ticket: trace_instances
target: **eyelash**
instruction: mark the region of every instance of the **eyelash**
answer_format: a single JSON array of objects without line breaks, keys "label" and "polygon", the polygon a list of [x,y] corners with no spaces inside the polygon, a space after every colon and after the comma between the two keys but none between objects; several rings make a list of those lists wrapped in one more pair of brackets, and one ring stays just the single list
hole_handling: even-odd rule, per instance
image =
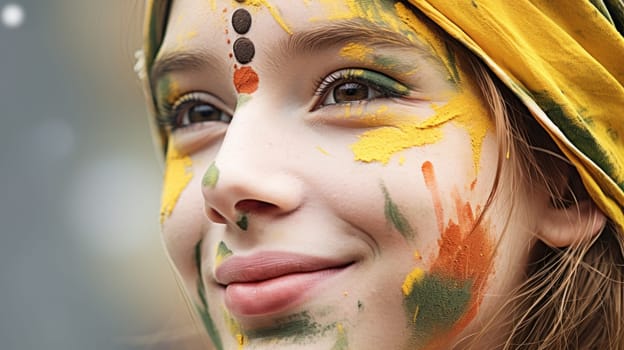
[{"label": "eyelash", "polygon": [[[219,120],[206,120],[205,122],[213,121],[214,122],[224,122],[229,123],[231,120],[231,116],[224,111],[213,104],[206,101],[205,94],[200,92],[191,92],[177,99],[174,103],[170,103],[167,101],[161,103],[160,112],[160,116],[158,119],[158,123],[171,131],[192,126],[192,124],[196,123],[189,120],[181,120],[186,116],[181,116],[181,113],[188,113],[191,108],[202,105],[207,105],[219,112]],[[227,120],[222,120],[224,115],[228,116]],[[187,115],[185,119],[189,119]]]},{"label": "eyelash", "polygon": [[[405,96],[409,94],[409,88],[401,83],[381,73],[360,69],[350,68],[334,72],[328,76],[319,78],[314,85],[318,86],[314,94],[319,97],[318,102],[314,108],[317,109],[329,105],[324,103],[332,89],[347,83],[357,83],[374,90],[381,95],[363,100],[357,101],[357,103],[372,100],[380,97],[384,98]],[[387,80],[388,83],[392,83],[394,87],[380,84],[369,78],[365,78],[364,75],[373,75],[380,80]],[[354,102],[337,102],[334,104],[346,104]]]}]

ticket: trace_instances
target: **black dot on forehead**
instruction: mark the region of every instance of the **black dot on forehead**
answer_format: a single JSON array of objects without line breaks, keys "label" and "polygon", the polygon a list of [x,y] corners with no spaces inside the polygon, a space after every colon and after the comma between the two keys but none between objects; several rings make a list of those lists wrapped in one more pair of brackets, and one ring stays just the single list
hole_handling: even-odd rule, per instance
[{"label": "black dot on forehead", "polygon": [[239,63],[245,64],[250,62],[253,58],[255,54],[255,48],[253,43],[247,38],[242,37],[236,40],[233,46],[234,55]]},{"label": "black dot on forehead", "polygon": [[249,12],[245,9],[237,9],[232,16],[232,25],[235,31],[240,34],[244,34],[248,32],[251,26],[252,18]]}]

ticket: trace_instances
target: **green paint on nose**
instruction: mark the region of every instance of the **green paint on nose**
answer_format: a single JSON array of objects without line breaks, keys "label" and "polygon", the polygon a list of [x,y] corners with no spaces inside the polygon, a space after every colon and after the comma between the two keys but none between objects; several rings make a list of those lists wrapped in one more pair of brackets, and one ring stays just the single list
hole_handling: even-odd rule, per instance
[{"label": "green paint on nose", "polygon": [[386,187],[382,183],[381,187],[384,194],[385,200],[384,212],[386,218],[395,228],[400,233],[407,239],[413,239],[415,235],[413,230],[409,223],[405,217],[401,212],[399,208],[392,199]]},{"label": "green paint on nose", "polygon": [[248,228],[248,218],[247,214],[243,213],[241,213],[237,222],[236,223],[236,224],[241,230],[246,231]]},{"label": "green paint on nose", "polygon": [[204,176],[202,180],[202,185],[205,187],[215,188],[219,178],[219,170],[216,165],[214,161],[211,164],[204,175]]},{"label": "green paint on nose", "polygon": [[243,106],[252,99],[252,95],[245,93],[240,93],[237,100],[236,109],[237,109]]}]

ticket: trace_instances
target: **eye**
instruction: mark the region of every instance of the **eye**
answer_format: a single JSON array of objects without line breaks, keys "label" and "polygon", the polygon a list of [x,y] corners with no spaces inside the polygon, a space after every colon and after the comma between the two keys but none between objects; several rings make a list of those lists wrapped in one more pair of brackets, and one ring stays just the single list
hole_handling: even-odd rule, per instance
[{"label": "eye", "polygon": [[331,94],[325,99],[324,104],[345,103],[371,99],[382,95],[382,93],[372,88],[358,82],[348,82],[335,86]]},{"label": "eye", "polygon": [[209,100],[215,100],[208,95],[203,93],[194,92],[183,96],[176,101],[173,105],[163,107],[165,116],[162,122],[172,130],[186,128],[198,124],[208,122],[214,122],[231,123],[232,116],[208,101]]},{"label": "eye", "polygon": [[315,95],[321,96],[320,101],[316,108],[330,105],[354,103],[387,97],[396,97],[408,95],[410,91],[408,87],[389,77],[383,74],[362,69],[346,69],[332,73],[321,81]]}]

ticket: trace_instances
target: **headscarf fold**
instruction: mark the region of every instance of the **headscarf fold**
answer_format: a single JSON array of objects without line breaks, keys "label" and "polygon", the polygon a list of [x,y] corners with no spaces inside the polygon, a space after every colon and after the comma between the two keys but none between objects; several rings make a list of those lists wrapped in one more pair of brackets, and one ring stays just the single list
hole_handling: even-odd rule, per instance
[{"label": "headscarf fold", "polygon": [[624,229],[624,37],[624,6],[622,0],[590,1],[550,0],[521,0],[511,1],[489,0],[410,0],[410,3],[475,54],[515,93],[575,167],[591,197],[603,212]]},{"label": "headscarf fold", "polygon": [[[408,0],[411,4],[476,55],[516,94],[579,172],[584,185],[598,207],[624,231],[624,2],[620,0],[520,0],[511,1],[490,0]],[[147,0],[144,55],[146,74],[146,91],[150,91],[149,80],[150,69],[163,37],[170,4],[168,0]],[[161,128],[153,127],[160,149],[165,149],[166,136]]]}]

